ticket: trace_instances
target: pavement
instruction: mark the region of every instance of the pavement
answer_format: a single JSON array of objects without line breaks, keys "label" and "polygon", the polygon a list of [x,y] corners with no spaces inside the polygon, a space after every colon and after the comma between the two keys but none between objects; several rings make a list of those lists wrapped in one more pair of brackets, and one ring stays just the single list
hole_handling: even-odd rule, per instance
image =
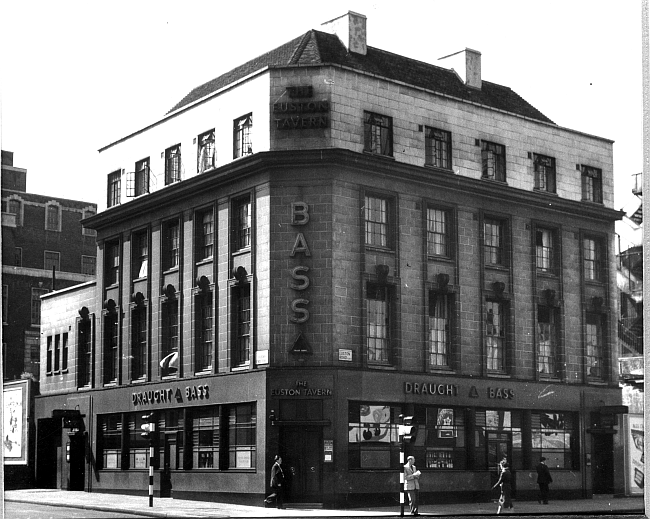
[{"label": "pavement", "polygon": [[[46,489],[5,490],[4,495],[6,502],[29,503],[155,517],[171,518],[268,517],[392,517],[401,515],[399,502],[393,507],[375,507],[332,510],[305,505],[289,504],[283,509],[269,508],[205,501],[196,501],[168,498],[154,498],[153,507],[149,507],[149,495],[142,496],[76,491],[69,491]],[[533,501],[514,501],[514,510],[507,515],[545,515],[549,514],[614,515],[644,515],[644,497],[614,497],[610,495],[599,496],[589,499],[552,501],[546,506]],[[438,504],[420,505],[420,516],[432,516],[495,515],[497,503],[484,502],[482,503]],[[407,505],[403,514],[410,517]]]}]

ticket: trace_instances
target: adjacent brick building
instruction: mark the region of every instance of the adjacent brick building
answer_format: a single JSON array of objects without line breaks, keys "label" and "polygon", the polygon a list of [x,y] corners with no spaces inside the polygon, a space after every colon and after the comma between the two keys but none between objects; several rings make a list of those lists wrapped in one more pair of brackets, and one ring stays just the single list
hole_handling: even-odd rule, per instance
[{"label": "adjacent brick building", "polygon": [[[98,232],[98,281],[43,297],[47,327],[41,341],[41,395],[36,403],[40,432],[57,424],[61,433],[41,446],[52,454],[36,475],[56,461],[60,478],[47,484],[146,494],[148,451],[139,429],[152,411],[156,422],[156,493],[261,503],[275,453],[284,457],[289,500],[339,506],[366,500],[395,502],[399,488],[399,415],[412,415],[419,424],[417,440],[405,448],[419,460],[423,500],[485,498],[502,455],[512,460],[518,496],[537,495],[533,466],[543,454],[552,466],[556,496],[568,497],[615,491],[623,486],[617,413],[623,412],[617,378],[617,299],[613,245],[614,225],[612,141],[558,126],[510,89],[481,79],[479,52],[468,49],[448,59],[463,61],[452,71],[366,46],[366,17],[352,12],[325,25],[332,33],[313,30],[193,90],[160,120],[99,150],[102,173],[107,175],[107,208],[83,223]],[[69,436],[85,478],[71,482],[61,453]],[[60,376],[53,371],[66,334],[69,372]],[[61,429],[60,413],[77,411],[82,420]]]}]

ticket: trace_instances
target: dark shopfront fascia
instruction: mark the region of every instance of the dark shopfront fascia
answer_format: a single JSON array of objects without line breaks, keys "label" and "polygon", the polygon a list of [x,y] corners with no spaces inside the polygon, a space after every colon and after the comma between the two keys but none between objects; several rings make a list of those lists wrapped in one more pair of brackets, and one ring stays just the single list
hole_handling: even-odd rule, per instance
[{"label": "dark shopfront fascia", "polygon": [[[473,379],[438,376],[411,376],[391,373],[351,372],[340,370],[336,376],[338,418],[347,421],[347,428],[337,427],[334,444],[347,446],[343,453],[338,446],[337,473],[347,472],[347,481],[339,481],[340,489],[334,489],[339,501],[345,488],[347,501],[368,501],[386,495],[391,499],[399,479],[399,444],[397,440],[397,426],[400,414],[413,415],[420,426],[416,442],[406,447],[406,453],[415,455],[418,468],[422,470],[421,491],[423,499],[440,500],[484,499],[490,496],[489,489],[496,479],[497,464],[505,455],[509,460],[516,478],[516,490],[520,499],[536,499],[537,491],[535,466],[541,456],[545,456],[553,474],[556,497],[574,498],[590,495],[593,491],[592,440],[586,427],[593,412],[620,402],[620,391],[616,388],[577,386],[496,379]],[[609,450],[599,454],[613,462],[619,454],[614,442],[609,444]],[[617,421],[615,417],[610,428],[611,435],[615,436]]]},{"label": "dark shopfront fascia", "polygon": [[56,464],[56,480],[42,481],[49,488],[71,489],[69,480],[70,466],[79,464],[75,458],[66,460],[65,449],[70,430],[59,427],[56,435],[47,430],[54,419],[52,409],[79,411],[83,419],[79,433],[86,445],[81,452],[85,474],[83,485],[78,490],[124,493],[146,494],[148,485],[149,443],[141,435],[141,427],[146,421],[143,416],[153,413],[156,425],[155,442],[155,495],[202,499],[214,499],[217,488],[220,500],[257,503],[265,488],[264,460],[265,414],[265,371],[179,380],[169,379],[162,382],[89,390],[82,394],[42,396],[37,401],[39,448],[45,453],[49,449],[53,454],[37,463],[37,478],[39,471],[44,476]]}]

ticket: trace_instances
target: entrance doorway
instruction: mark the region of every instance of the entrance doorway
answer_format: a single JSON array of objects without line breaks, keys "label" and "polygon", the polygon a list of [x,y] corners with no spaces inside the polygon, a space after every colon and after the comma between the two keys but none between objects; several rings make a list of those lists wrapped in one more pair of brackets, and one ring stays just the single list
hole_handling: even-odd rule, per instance
[{"label": "entrance doorway", "polygon": [[316,426],[283,426],[280,432],[280,445],[279,454],[283,460],[283,468],[286,480],[285,497],[286,502],[301,503],[322,503],[322,427]]},{"label": "entrance doorway", "polygon": [[86,448],[85,441],[85,437],[83,433],[78,433],[70,436],[69,437],[68,469],[69,473],[68,478],[68,490],[75,491],[83,491],[85,483],[85,452]]},{"label": "entrance doorway", "polygon": [[58,462],[58,459],[61,448],[62,425],[60,419],[48,418],[44,418],[37,421],[36,473],[36,483],[37,487],[50,489],[61,488],[60,479],[61,468]]},{"label": "entrance doorway", "polygon": [[592,434],[592,485],[594,494],[614,494],[614,489],[613,451],[613,434]]}]

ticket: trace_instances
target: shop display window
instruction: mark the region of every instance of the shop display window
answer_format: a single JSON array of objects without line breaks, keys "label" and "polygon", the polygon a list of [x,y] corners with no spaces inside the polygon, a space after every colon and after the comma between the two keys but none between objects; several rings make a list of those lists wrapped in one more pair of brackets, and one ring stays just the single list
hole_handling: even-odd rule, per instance
[{"label": "shop display window", "polygon": [[401,408],[383,404],[357,403],[350,403],[348,414],[348,451],[350,468],[367,469],[394,469],[398,467],[399,459],[398,425]]},{"label": "shop display window", "polygon": [[508,460],[512,470],[523,470],[522,425],[522,410],[505,410],[477,409],[475,413],[475,470],[496,470],[499,463],[505,456]]},{"label": "shop display window", "polygon": [[460,408],[444,407],[428,407],[424,408],[418,406],[416,410],[415,421],[421,425],[414,446],[414,456],[425,459],[425,468],[432,469],[450,469],[463,470],[467,468],[466,441],[464,410]]},{"label": "shop display window", "polygon": [[98,428],[99,432],[98,445],[98,457],[101,461],[101,467],[104,469],[121,469],[122,439],[122,414],[113,414],[111,415],[98,416]]},{"label": "shop display window", "polygon": [[229,408],[228,418],[229,446],[229,468],[253,468],[256,464],[256,409],[254,404],[241,404]]},{"label": "shop display window", "polygon": [[532,448],[533,460],[537,460],[543,456],[547,459],[546,463],[550,469],[577,469],[574,462],[577,458],[577,438],[576,427],[577,421],[573,413],[565,412],[533,412],[531,418]]},{"label": "shop display window", "polygon": [[192,425],[192,445],[193,467],[199,469],[208,469],[219,468],[220,424],[219,407],[214,405],[213,407],[200,408],[193,412]]}]

